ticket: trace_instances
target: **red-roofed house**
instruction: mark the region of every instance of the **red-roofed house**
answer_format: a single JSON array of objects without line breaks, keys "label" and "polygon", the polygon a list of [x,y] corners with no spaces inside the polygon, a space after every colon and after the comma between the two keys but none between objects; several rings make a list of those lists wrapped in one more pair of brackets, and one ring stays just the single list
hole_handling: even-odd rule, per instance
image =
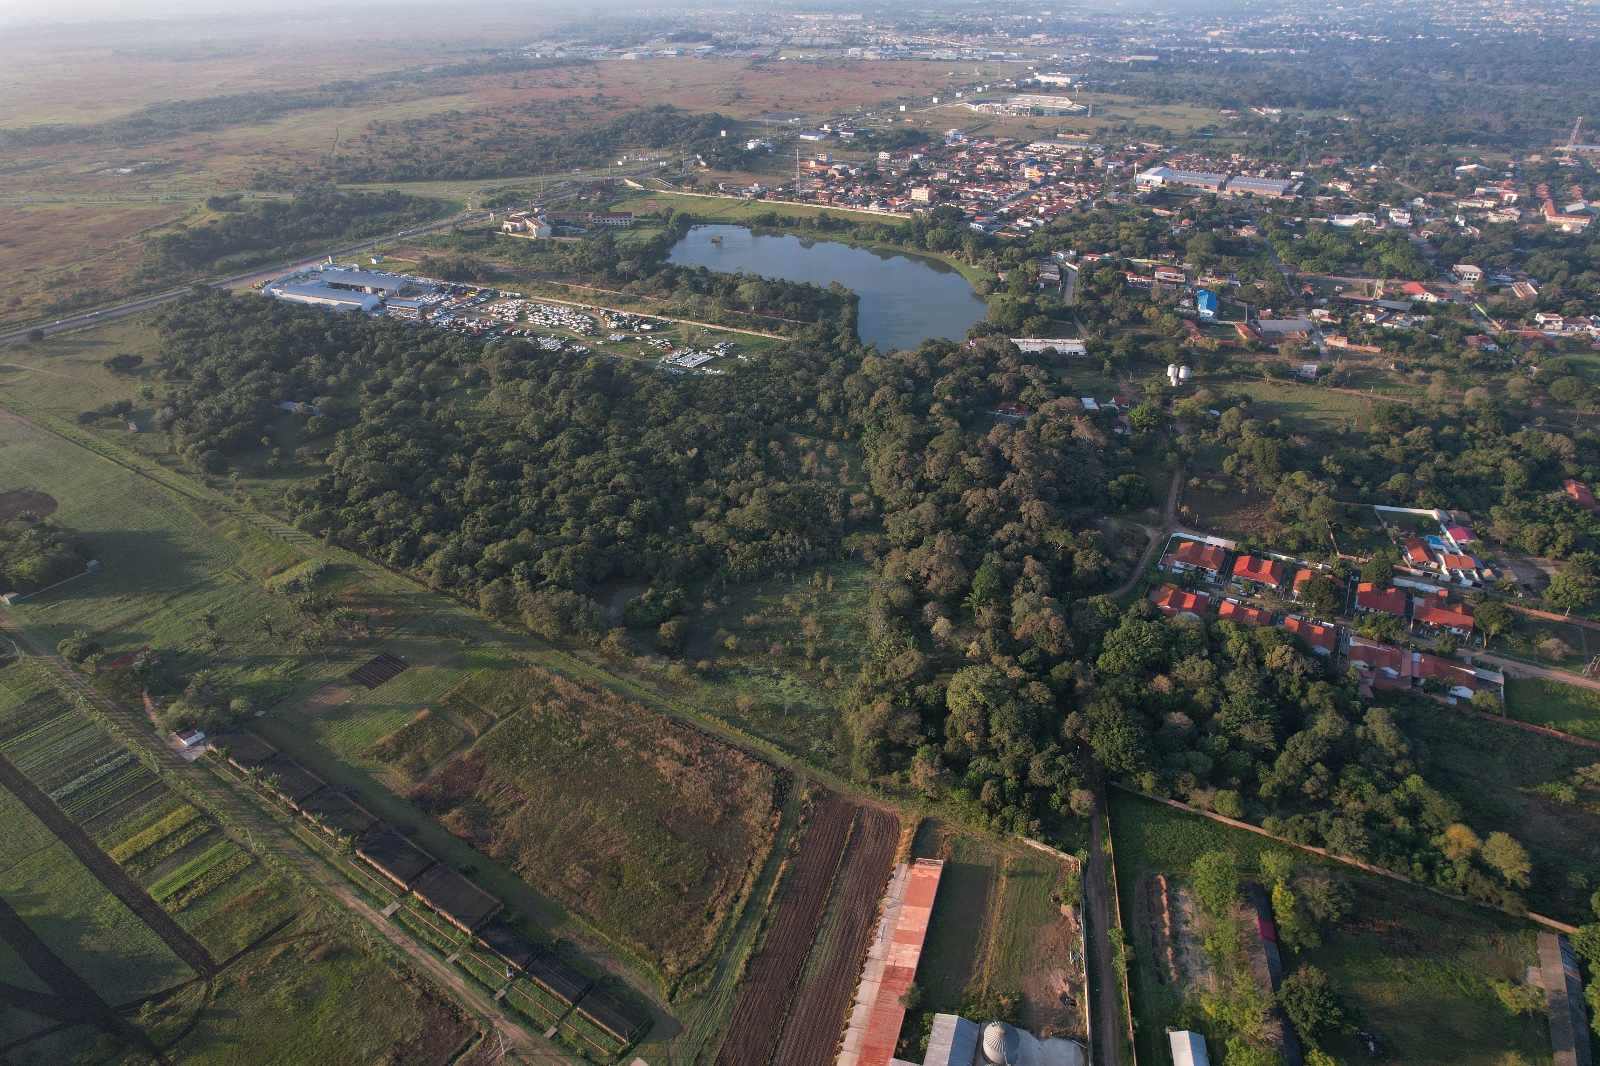
[{"label": "red-roofed house", "polygon": [[1198,619],[1203,611],[1209,610],[1210,598],[1206,593],[1184,590],[1169,584],[1161,586],[1151,594],[1151,600],[1161,612],[1170,616],[1179,616]]},{"label": "red-roofed house", "polygon": [[1350,661],[1366,685],[1375,690],[1409,689],[1414,686],[1432,683],[1440,687],[1450,701],[1470,698],[1479,690],[1502,691],[1504,675],[1426,653],[1408,651],[1352,636],[1349,651]]},{"label": "red-roofed house", "polygon": [[1218,617],[1253,626],[1264,626],[1270,624],[1271,618],[1270,613],[1260,608],[1232,599],[1225,599],[1218,607]]},{"label": "red-roofed house", "polygon": [[1237,580],[1251,583],[1271,589],[1275,589],[1282,584],[1287,574],[1287,567],[1279,562],[1250,555],[1240,555],[1234,562],[1232,570],[1233,577]]},{"label": "red-roofed house", "polygon": [[1401,293],[1415,301],[1430,303],[1438,303],[1442,298],[1418,281],[1407,281],[1401,285]]},{"label": "red-roofed house", "polygon": [[1479,576],[1479,564],[1473,556],[1457,553],[1445,552],[1440,554],[1440,565],[1442,570],[1459,578],[1477,580]]},{"label": "red-roofed house", "polygon": [[1392,587],[1380,588],[1371,582],[1363,582],[1357,585],[1356,607],[1358,611],[1379,612],[1391,614],[1402,619],[1406,617],[1407,595],[1403,590]]},{"label": "red-roofed house", "polygon": [[1189,539],[1180,539],[1162,560],[1161,568],[1169,571],[1180,572],[1191,570],[1199,570],[1220,576],[1226,563],[1228,552],[1220,546]]},{"label": "red-roofed house", "polygon": [[1282,624],[1283,628],[1302,642],[1315,654],[1321,656],[1331,656],[1337,652],[1339,643],[1339,631],[1337,626],[1316,622],[1309,619],[1291,615],[1286,617]]},{"label": "red-roofed house", "polygon": [[1410,538],[1403,544],[1405,559],[1409,565],[1432,568],[1435,564],[1433,557],[1426,543],[1417,538]]},{"label": "red-roofed house", "polygon": [[1389,645],[1377,643],[1358,636],[1352,636],[1349,645],[1349,661],[1367,684],[1376,689],[1405,689],[1411,686],[1411,653]]},{"label": "red-roofed house", "polygon": [[1309,569],[1298,569],[1291,582],[1293,598],[1297,600],[1303,595],[1305,585],[1315,576],[1315,572]]},{"label": "red-roofed house", "polygon": [[1594,511],[1600,508],[1595,496],[1589,486],[1574,479],[1568,479],[1563,483],[1563,488],[1567,496],[1587,510]]},{"label": "red-roofed house", "polygon": [[1475,625],[1471,608],[1465,604],[1450,604],[1443,596],[1430,598],[1418,598],[1413,608],[1413,623],[1442,629],[1460,636],[1470,636]]}]

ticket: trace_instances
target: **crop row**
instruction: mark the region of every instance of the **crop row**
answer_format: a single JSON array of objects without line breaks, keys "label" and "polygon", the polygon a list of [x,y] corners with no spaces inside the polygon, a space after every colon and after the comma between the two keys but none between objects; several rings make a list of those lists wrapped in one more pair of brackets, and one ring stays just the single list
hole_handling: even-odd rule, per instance
[{"label": "crop row", "polygon": [[869,944],[899,838],[899,822],[893,815],[875,808],[862,807],[833,889],[831,907],[841,917],[831,930],[827,942],[817,942],[811,950],[820,957],[820,966],[800,987],[790,1009],[777,1057],[786,1066],[829,1066],[834,1060],[835,1050]]},{"label": "crop row", "polygon": [[124,865],[169,837],[200,819],[200,810],[186,803],[109,849],[108,853],[113,860]]},{"label": "crop row", "polygon": [[855,807],[830,792],[817,802],[800,837],[798,852],[779,888],[776,912],[759,950],[750,962],[741,993],[730,1020],[727,1036],[716,1061],[719,1066],[743,1066],[770,1061],[776,1049],[791,1000],[809,954],[854,817]]},{"label": "crop row", "polygon": [[519,977],[508,989],[505,1000],[512,1008],[542,1026],[554,1025],[570,1008],[524,977]]},{"label": "crop row", "polygon": [[155,773],[141,762],[131,756],[108,771],[64,794],[58,802],[68,815],[81,823],[123,803],[133,796],[143,791],[156,781]]},{"label": "crop row", "polygon": [[574,1011],[561,1024],[558,1034],[579,1051],[598,1056],[608,1062],[620,1055],[627,1045],[620,1041],[613,1035],[587,1021],[582,1015]]},{"label": "crop row", "polygon": [[69,707],[54,688],[34,693],[13,708],[0,714],[0,748],[9,748],[13,741],[42,727],[69,712]]},{"label": "crop row", "polygon": [[169,912],[177,912],[226,883],[251,865],[252,857],[228,840],[222,840],[194,859],[186,863],[159,880],[150,888],[150,895]]}]

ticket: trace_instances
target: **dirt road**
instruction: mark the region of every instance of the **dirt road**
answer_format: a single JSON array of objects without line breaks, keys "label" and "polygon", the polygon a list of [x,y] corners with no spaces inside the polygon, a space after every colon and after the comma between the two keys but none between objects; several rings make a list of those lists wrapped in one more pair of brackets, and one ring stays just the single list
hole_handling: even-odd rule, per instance
[{"label": "dirt road", "polygon": [[1116,974],[1109,932],[1116,923],[1112,913],[1109,864],[1106,859],[1103,826],[1105,815],[1105,796],[1101,789],[1092,815],[1088,862],[1084,880],[1084,912],[1085,930],[1089,951],[1088,968],[1091,990],[1093,1018],[1093,1061],[1101,1066],[1118,1066],[1125,1061],[1124,1019],[1120,983]]},{"label": "dirt road", "polygon": [[1163,511],[1162,527],[1142,526],[1150,541],[1127,580],[1109,595],[1118,600],[1131,592],[1154,560],[1156,554],[1166,543],[1174,531],[1183,531],[1177,521],[1177,510],[1184,472],[1181,464],[1173,473]]},{"label": "dirt road", "polygon": [[1576,673],[1548,668],[1498,656],[1484,651],[1473,651],[1472,656],[1474,661],[1484,663],[1513,676],[1542,679],[1595,691],[1600,691],[1600,679],[1585,677]]}]

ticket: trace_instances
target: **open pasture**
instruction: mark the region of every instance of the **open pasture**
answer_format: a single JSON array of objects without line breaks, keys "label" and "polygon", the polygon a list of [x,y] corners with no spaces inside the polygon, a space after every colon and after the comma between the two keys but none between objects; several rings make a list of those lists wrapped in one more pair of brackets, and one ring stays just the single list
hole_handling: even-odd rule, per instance
[{"label": "open pasture", "polygon": [[653,958],[670,977],[681,975],[698,964],[726,916],[737,906],[772,841],[777,819],[775,775],[771,768],[688,727],[660,718],[611,694],[529,668],[518,674],[527,707],[504,719],[415,790],[414,799],[454,833],[509,865],[531,884]]}]

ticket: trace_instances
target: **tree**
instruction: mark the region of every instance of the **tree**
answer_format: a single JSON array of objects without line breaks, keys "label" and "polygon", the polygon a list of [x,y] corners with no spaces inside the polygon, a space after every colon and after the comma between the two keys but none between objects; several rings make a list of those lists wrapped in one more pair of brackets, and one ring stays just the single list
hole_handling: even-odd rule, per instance
[{"label": "tree", "polygon": [[1300,594],[1300,599],[1317,615],[1324,618],[1334,617],[1342,613],[1344,606],[1344,597],[1340,585],[1327,575],[1318,573],[1305,583]]},{"label": "tree", "polygon": [[1481,850],[1482,842],[1478,836],[1469,826],[1458,822],[1446,827],[1438,842],[1441,851],[1451,862],[1461,862],[1469,860]]},{"label": "tree", "polygon": [[1474,617],[1477,626],[1485,635],[1485,646],[1492,639],[1509,630],[1514,623],[1514,616],[1505,604],[1497,600],[1487,600],[1477,606]]},{"label": "tree", "polygon": [[1569,616],[1573,610],[1581,610],[1587,607],[1593,602],[1595,595],[1595,586],[1593,580],[1582,574],[1568,570],[1562,570],[1553,576],[1545,592],[1544,598],[1547,604]]},{"label": "tree", "polygon": [[1278,992],[1279,1002],[1300,1036],[1310,1043],[1317,1044],[1324,1035],[1342,1030],[1347,1024],[1345,1009],[1325,972],[1315,966],[1303,965],[1284,978]]},{"label": "tree", "polygon": [[1502,831],[1497,831],[1486,837],[1481,852],[1482,858],[1492,868],[1512,887],[1524,888],[1530,883],[1531,861],[1525,848],[1510,835]]}]

